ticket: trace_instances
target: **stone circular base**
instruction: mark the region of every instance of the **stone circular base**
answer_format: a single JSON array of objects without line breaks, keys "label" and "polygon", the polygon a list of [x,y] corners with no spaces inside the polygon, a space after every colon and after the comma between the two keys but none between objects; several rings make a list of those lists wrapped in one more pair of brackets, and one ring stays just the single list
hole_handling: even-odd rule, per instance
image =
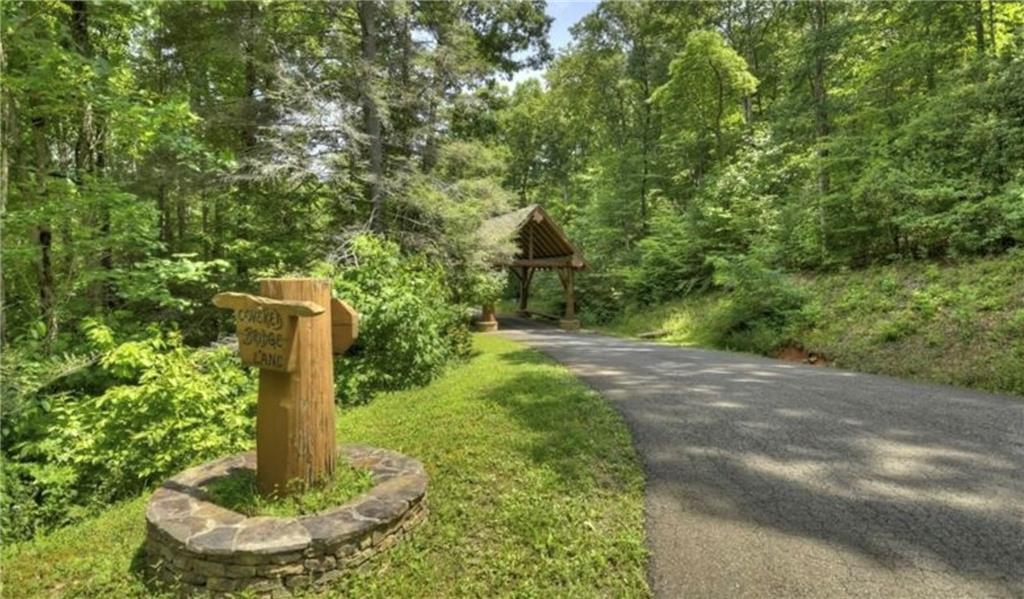
[{"label": "stone circular base", "polygon": [[388,450],[352,445],[339,447],[339,457],[356,467],[370,469],[374,486],[370,491],[342,506],[307,516],[286,518],[245,516],[209,502],[204,486],[239,469],[256,470],[256,452],[249,452],[217,460],[185,471],[165,482],[152,496],[146,509],[147,535],[145,550],[148,564],[161,581],[177,584],[182,591],[213,594],[246,591],[259,595],[285,595],[297,589],[328,584],[393,545],[427,518],[427,476],[420,462]]},{"label": "stone circular base", "polygon": [[474,321],[474,327],[477,332],[493,332],[498,330],[498,323],[495,319],[495,321]]},{"label": "stone circular base", "polygon": [[567,331],[574,331],[580,329],[580,322],[574,319],[570,320],[564,319],[559,319],[559,327]]}]

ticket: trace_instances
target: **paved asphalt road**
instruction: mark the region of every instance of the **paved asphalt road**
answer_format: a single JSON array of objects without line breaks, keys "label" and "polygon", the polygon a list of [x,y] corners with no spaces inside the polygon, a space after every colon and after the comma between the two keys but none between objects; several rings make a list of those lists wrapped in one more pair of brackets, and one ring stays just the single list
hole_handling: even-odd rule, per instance
[{"label": "paved asphalt road", "polygon": [[669,598],[800,597],[1024,597],[1024,400],[948,387],[794,364],[740,354],[672,347],[585,333],[571,334],[513,319],[502,319],[503,334],[531,345],[570,367],[580,378],[603,394],[623,415],[632,432],[647,475],[646,524],[650,551],[649,578],[656,595]]}]

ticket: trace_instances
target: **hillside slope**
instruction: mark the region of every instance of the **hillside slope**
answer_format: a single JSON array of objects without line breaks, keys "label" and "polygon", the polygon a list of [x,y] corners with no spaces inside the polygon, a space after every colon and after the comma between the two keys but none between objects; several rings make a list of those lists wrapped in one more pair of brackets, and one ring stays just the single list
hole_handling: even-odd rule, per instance
[{"label": "hillside slope", "polygon": [[[788,336],[789,342],[772,353],[789,357],[816,357],[838,367],[1024,395],[1024,252],[1017,251],[1001,257],[973,260],[949,265],[909,263],[821,275],[798,275],[791,280],[810,295],[805,324]],[[747,347],[723,344],[716,315],[724,312],[731,300],[727,293],[715,293],[683,298],[663,305],[632,311],[599,329],[607,332],[633,336],[657,331],[661,340],[669,343],[743,350]]]}]

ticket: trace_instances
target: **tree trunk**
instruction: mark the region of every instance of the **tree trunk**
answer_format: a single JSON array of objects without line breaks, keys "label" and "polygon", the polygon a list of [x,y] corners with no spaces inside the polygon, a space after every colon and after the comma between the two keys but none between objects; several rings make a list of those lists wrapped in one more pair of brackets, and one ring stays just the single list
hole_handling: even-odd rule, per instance
[{"label": "tree trunk", "polygon": [[[412,15],[407,13],[401,19],[401,24],[399,33],[401,41],[401,47],[399,71],[400,79],[403,91],[412,89],[411,71],[414,54],[411,23]],[[416,100],[411,100],[406,96],[402,96],[401,109],[403,118],[398,137],[402,155],[407,158],[413,156],[414,134],[416,119]]]},{"label": "tree trunk", "polygon": [[[9,186],[9,146],[15,136],[11,133],[12,118],[9,95],[6,85],[0,85],[0,222],[5,221]],[[0,347],[5,346],[7,337],[6,318],[6,300],[3,261],[0,259]],[[6,50],[0,35],[0,72],[6,72]]]},{"label": "tree trunk", "polygon": [[208,197],[201,197],[201,227],[202,249],[202,255],[204,260],[209,260],[211,257],[211,238]]},{"label": "tree trunk", "polygon": [[988,5],[988,31],[990,43],[990,51],[994,56],[996,53],[996,32],[995,17],[994,0],[989,0]]},{"label": "tree trunk", "polygon": [[[252,205],[256,200],[253,182],[252,163],[255,159],[258,141],[258,127],[261,115],[257,103],[257,92],[259,88],[259,80],[257,68],[257,49],[256,44],[261,34],[257,25],[260,15],[258,2],[247,2],[243,21],[246,34],[242,36],[241,47],[243,58],[243,74],[245,88],[239,115],[240,119],[238,133],[240,137],[242,165],[244,165],[235,200],[239,205]],[[249,210],[232,210],[234,217],[232,222],[235,238],[251,240],[253,236],[248,216]],[[234,259],[236,275],[243,278],[247,276],[249,265],[244,256],[236,255]],[[168,220],[172,216],[168,208]],[[169,223],[168,229],[173,230]]]},{"label": "tree trunk", "polygon": [[566,304],[565,308],[564,317],[565,320],[575,320],[575,302],[574,279],[574,269],[568,268],[566,270],[564,287]]},{"label": "tree trunk", "polygon": [[640,230],[641,236],[646,236],[648,216],[648,185],[651,136],[652,106],[647,99],[651,97],[650,80],[648,70],[646,45],[641,45],[640,49],[641,55],[641,66],[643,75],[642,84],[642,91],[644,98],[641,104],[643,108],[642,135],[641,140],[641,159],[642,163],[640,187]]},{"label": "tree trunk", "polygon": [[975,0],[975,13],[974,17],[976,46],[977,52],[979,56],[984,56],[986,47],[985,35],[984,16],[982,0]]},{"label": "tree trunk", "polygon": [[[45,327],[44,348],[48,352],[58,333],[58,323],[56,314],[54,280],[52,261],[52,231],[49,221],[42,221],[37,224],[37,242],[39,250],[38,281],[40,312]],[[35,180],[38,196],[37,200],[40,205],[47,203],[47,175],[49,152],[46,141],[45,120],[43,116],[33,116],[32,121],[35,149]]]},{"label": "tree trunk", "polygon": [[245,91],[241,113],[242,119],[240,134],[245,158],[251,158],[251,152],[257,147],[257,125],[258,119],[256,103],[256,95],[258,80],[256,65],[256,52],[254,40],[258,33],[255,24],[258,17],[258,4],[254,2],[249,2],[245,22],[248,31],[246,40],[241,43],[243,47]]},{"label": "tree trunk", "polygon": [[[106,275],[103,285],[103,303],[107,309],[112,309],[116,303],[116,291],[113,279],[114,263],[114,253],[111,245],[112,219],[111,211],[109,205],[104,205],[102,212],[101,231],[101,236],[105,243],[101,253],[100,264]],[[102,152],[99,156],[98,166],[102,169],[103,165]]]},{"label": "tree trunk", "polygon": [[828,107],[828,94],[826,74],[827,60],[826,51],[822,43],[828,24],[827,3],[823,0],[817,0],[814,6],[812,16],[812,25],[816,39],[814,65],[811,81],[812,93],[815,111],[817,154],[819,161],[818,186],[819,187],[818,212],[822,260],[828,253],[826,198],[830,191],[830,175],[827,163],[829,154],[828,143],[830,132],[830,125]]},{"label": "tree trunk", "polygon": [[717,85],[716,108],[714,129],[716,156],[716,160],[722,160],[724,156],[722,129],[722,122],[724,115],[724,83],[721,74],[717,68],[711,62],[710,67],[715,76]]},{"label": "tree trunk", "polygon": [[369,229],[376,231],[383,231],[382,205],[383,199],[381,189],[383,178],[383,150],[381,134],[381,123],[373,91],[375,78],[374,73],[377,52],[376,41],[376,21],[377,3],[369,0],[357,3],[361,34],[360,39],[364,75],[361,98],[364,132],[367,138],[368,148],[369,178],[365,186],[365,196],[370,206]]},{"label": "tree trunk", "polygon": [[167,199],[166,184],[162,182],[158,185],[157,194],[157,200],[159,216],[159,225],[160,239],[165,245],[168,252],[173,252],[172,243],[172,234],[170,226],[170,221],[168,212]]},{"label": "tree trunk", "polygon": [[[93,148],[93,123],[92,106],[88,98],[82,108],[82,116],[74,153],[76,176],[76,182],[81,186],[84,182],[84,175],[92,171],[91,155]],[[78,53],[87,61],[91,58],[92,53],[88,27],[88,4],[83,0],[71,0],[67,3],[71,10],[71,19],[70,26],[72,39]]]},{"label": "tree trunk", "polygon": [[220,194],[216,194],[213,207],[213,227],[212,239],[217,240],[212,244],[211,251],[211,258],[220,258],[222,255],[222,245],[219,241],[223,239],[225,226],[224,221],[224,200]]},{"label": "tree trunk", "polygon": [[524,267],[521,269],[520,284],[520,292],[519,297],[518,312],[522,314],[528,312],[528,307],[530,287],[532,281],[533,269]]},{"label": "tree trunk", "polygon": [[[81,121],[74,153],[75,163],[76,183],[81,187],[88,187],[94,178],[101,175],[105,167],[103,116],[95,114],[92,103],[87,101],[82,108]],[[99,302],[107,308],[114,307],[115,290],[113,286],[113,249],[110,245],[111,227],[110,207],[104,203],[100,211],[100,237],[104,243],[100,253],[100,266],[105,275],[95,292],[99,298]],[[89,29],[89,4],[83,0],[71,0],[67,3],[71,9],[71,33],[77,51],[86,62],[93,60],[93,51]],[[68,249],[68,268],[69,274],[73,266],[74,256],[71,250],[71,233],[70,228],[62,233],[62,240]]]},{"label": "tree trunk", "polygon": [[187,230],[187,208],[186,201],[183,195],[180,193],[176,203],[176,216],[178,247],[178,252],[184,252],[188,250],[185,246]]},{"label": "tree trunk", "polygon": [[[76,176],[76,182],[81,186],[85,181],[85,175],[92,172],[92,155],[94,140],[93,111],[91,102],[87,99],[82,108],[82,116],[74,153]],[[88,4],[83,0],[72,0],[67,3],[71,9],[71,35],[78,53],[88,62],[92,55],[88,24]]]},{"label": "tree trunk", "polygon": [[830,125],[828,109],[828,94],[826,76],[827,58],[821,42],[828,24],[827,5],[824,0],[817,0],[814,7],[813,26],[818,41],[812,78],[812,91],[815,109],[816,134],[818,147],[817,153],[821,161],[819,173],[819,190],[823,195],[830,192],[830,178],[825,162],[829,154],[827,146],[827,140],[830,133]]}]

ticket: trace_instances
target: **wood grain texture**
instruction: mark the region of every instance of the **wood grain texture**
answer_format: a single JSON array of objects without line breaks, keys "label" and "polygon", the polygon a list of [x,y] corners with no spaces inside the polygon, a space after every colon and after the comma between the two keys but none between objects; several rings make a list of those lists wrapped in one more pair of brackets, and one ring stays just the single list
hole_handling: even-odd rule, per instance
[{"label": "wood grain texture", "polygon": [[342,300],[335,298],[331,300],[332,350],[334,354],[342,354],[352,346],[358,336],[359,330],[359,316],[358,312]]},{"label": "wood grain texture", "polygon": [[[257,420],[257,484],[263,494],[282,494],[301,489],[333,475],[335,460],[335,436],[331,312],[325,309],[316,315],[297,319],[295,345],[295,369],[291,372],[277,372],[261,368]],[[267,298],[311,303],[324,307],[331,305],[331,288],[327,281],[318,279],[265,279],[260,281],[260,293]]]},{"label": "wood grain texture", "polygon": [[218,307],[236,310],[255,309],[265,308],[274,310],[290,316],[303,317],[315,316],[323,313],[327,308],[312,302],[279,300],[237,292],[223,292],[216,294],[213,298],[213,304]]}]

